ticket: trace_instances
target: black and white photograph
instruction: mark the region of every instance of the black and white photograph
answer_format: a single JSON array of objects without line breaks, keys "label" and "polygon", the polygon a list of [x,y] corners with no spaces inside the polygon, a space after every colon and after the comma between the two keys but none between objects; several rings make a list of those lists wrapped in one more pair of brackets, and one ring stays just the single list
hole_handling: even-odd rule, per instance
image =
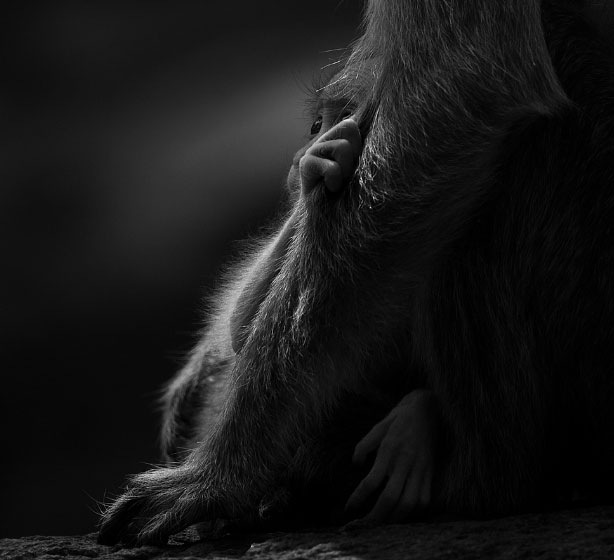
[{"label": "black and white photograph", "polygon": [[4,287],[0,307],[2,454],[0,472],[0,559],[158,559],[159,558],[348,560],[470,558],[614,558],[614,0],[267,0],[257,1],[9,1],[0,20],[0,239]]}]

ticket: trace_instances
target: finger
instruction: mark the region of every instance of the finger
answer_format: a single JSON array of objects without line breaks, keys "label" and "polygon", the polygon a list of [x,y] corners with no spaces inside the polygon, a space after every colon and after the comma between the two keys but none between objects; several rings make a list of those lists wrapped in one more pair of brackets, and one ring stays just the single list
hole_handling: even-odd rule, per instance
[{"label": "finger", "polygon": [[386,486],[379,497],[374,507],[366,517],[367,520],[376,521],[381,522],[387,520],[395,509],[403,493],[405,482],[405,471],[398,469],[395,473],[389,480]]},{"label": "finger", "polygon": [[354,119],[350,118],[343,120],[333,127],[319,138],[318,138],[317,143],[325,142],[329,140],[342,139],[348,140],[353,150],[355,159],[359,158],[362,147],[362,137],[358,125]]},{"label": "finger", "polygon": [[370,453],[378,448],[387,432],[390,422],[389,418],[386,418],[374,426],[361,440],[356,446],[354,452],[352,460],[355,464],[363,464]]},{"label": "finger", "polygon": [[335,161],[307,154],[301,160],[299,165],[302,189],[305,194],[311,192],[316,185],[322,181],[329,190],[336,193],[343,185],[343,179],[341,169],[338,163]]},{"label": "finger", "polygon": [[416,512],[420,508],[422,491],[424,487],[424,470],[414,468],[411,474],[408,478],[401,496],[392,515],[392,519],[396,522],[401,522],[406,520],[411,514]]},{"label": "finger", "polygon": [[157,515],[140,530],[136,538],[136,543],[140,545],[149,545],[162,546],[166,544],[170,535],[177,533],[190,524],[189,522],[179,519],[175,510],[170,510]]},{"label": "finger", "polygon": [[432,480],[432,470],[429,468],[426,472],[424,478],[420,500],[421,507],[425,509],[429,507],[431,502]]},{"label": "finger", "polygon": [[366,500],[380,488],[387,474],[387,464],[382,461],[376,459],[376,461],[369,473],[361,482],[347,501],[345,508],[346,511],[358,509]]},{"label": "finger", "polygon": [[177,533],[196,522],[205,519],[206,513],[203,500],[192,492],[189,487],[174,501],[173,505],[155,514],[138,532],[135,540],[140,544],[153,544],[158,545],[166,543],[169,536]]},{"label": "finger", "polygon": [[140,511],[144,501],[142,497],[138,497],[131,492],[127,492],[115,501],[103,514],[98,535],[98,543],[110,546],[116,544],[125,537],[126,529],[130,522]]},{"label": "finger", "polygon": [[348,180],[353,175],[356,168],[357,157],[352,146],[348,140],[344,139],[335,139],[315,144],[308,150],[307,154],[334,160],[341,166],[342,175],[344,180]]}]

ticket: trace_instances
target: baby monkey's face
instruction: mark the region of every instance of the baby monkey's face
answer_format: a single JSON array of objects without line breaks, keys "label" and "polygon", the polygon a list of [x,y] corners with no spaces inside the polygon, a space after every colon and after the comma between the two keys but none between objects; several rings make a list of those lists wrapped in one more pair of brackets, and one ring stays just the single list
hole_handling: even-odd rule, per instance
[{"label": "baby monkey's face", "polygon": [[[330,195],[338,195],[349,181],[356,169],[363,145],[363,137],[358,125],[360,111],[356,101],[357,97],[348,85],[346,69],[328,85],[319,90],[316,99],[312,101],[311,122],[307,143],[295,154],[287,182],[293,203],[303,196],[308,196],[319,184]],[[351,86],[358,81],[353,78]]]}]

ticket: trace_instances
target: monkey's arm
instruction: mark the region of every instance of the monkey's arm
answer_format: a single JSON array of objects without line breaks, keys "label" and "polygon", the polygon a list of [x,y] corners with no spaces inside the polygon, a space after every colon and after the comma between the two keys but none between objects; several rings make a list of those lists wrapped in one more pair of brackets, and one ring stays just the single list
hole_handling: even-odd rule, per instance
[{"label": "monkey's arm", "polygon": [[[338,193],[347,183],[354,173],[362,147],[361,135],[356,122],[350,118],[342,121],[308,144],[305,149],[300,151],[289,174],[290,187],[300,190],[301,196],[305,196],[320,183],[331,193]],[[236,353],[240,352],[249,333],[250,325],[280,269],[291,239],[296,230],[300,212],[296,206],[293,212],[275,238],[265,246],[243,275],[243,279],[234,291],[239,294],[238,298],[229,304],[233,311],[230,320],[232,347]]]},{"label": "monkey's arm", "polygon": [[297,223],[297,211],[295,210],[287,220],[278,234],[261,251],[243,276],[241,283],[235,290],[239,295],[235,302],[230,302],[230,306],[233,310],[230,317],[230,330],[232,345],[235,354],[240,352],[249,334],[249,327],[268,291],[274,278],[278,273],[284,256]]}]

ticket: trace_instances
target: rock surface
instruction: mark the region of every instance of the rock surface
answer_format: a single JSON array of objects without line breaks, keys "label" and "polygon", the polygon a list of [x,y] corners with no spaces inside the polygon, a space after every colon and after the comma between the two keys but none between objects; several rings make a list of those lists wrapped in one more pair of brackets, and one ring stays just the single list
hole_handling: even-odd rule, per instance
[{"label": "rock surface", "polygon": [[167,547],[122,548],[98,545],[94,534],[64,537],[40,536],[0,540],[0,559],[22,560],[39,559],[49,560],[64,559],[148,560],[161,558],[222,560],[243,558],[255,560],[281,559],[285,560],[396,559],[466,559],[485,558],[492,559],[537,558],[544,560],[556,558],[599,559],[614,559],[614,506],[538,514],[530,514],[485,521],[450,521],[374,527],[357,523],[334,530],[321,530],[297,533],[272,533],[226,537],[208,541],[200,541],[194,530],[190,529],[173,538]]}]

